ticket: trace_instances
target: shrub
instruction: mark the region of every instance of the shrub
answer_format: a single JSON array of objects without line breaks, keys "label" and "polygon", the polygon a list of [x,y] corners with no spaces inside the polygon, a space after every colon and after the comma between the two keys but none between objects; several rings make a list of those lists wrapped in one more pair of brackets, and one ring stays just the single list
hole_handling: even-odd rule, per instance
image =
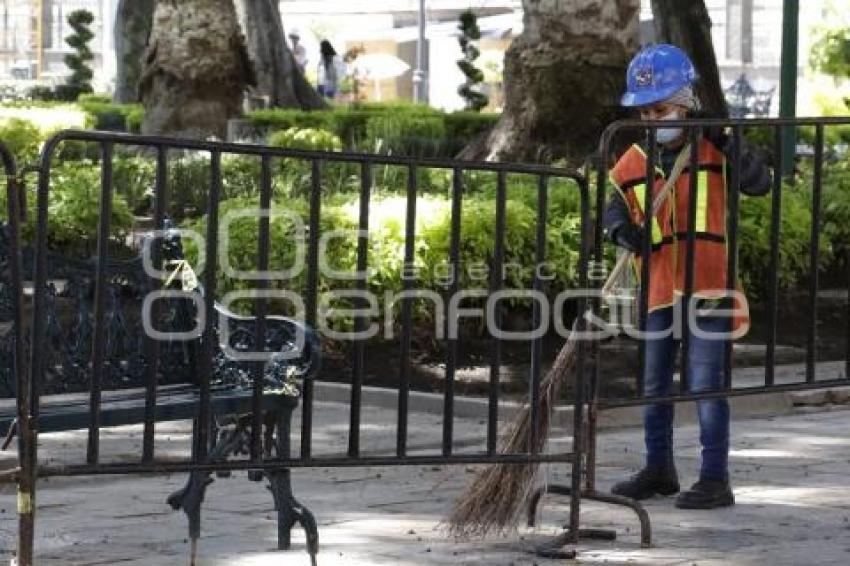
[{"label": "shrub", "polygon": [[[51,170],[51,179],[48,197],[48,227],[47,240],[50,247],[76,257],[87,257],[95,253],[100,212],[100,170],[94,163],[83,161],[58,163]],[[110,230],[110,252],[113,257],[124,256],[132,253],[126,246],[126,238],[133,224],[133,217],[125,197],[120,194],[114,194]],[[22,227],[22,237],[26,240],[33,241],[36,227],[36,190],[28,190],[27,195],[27,215]],[[0,216],[5,217],[7,195],[5,190],[0,192]]]},{"label": "shrub", "polygon": [[47,86],[36,85],[27,90],[27,98],[33,101],[38,101],[51,102],[56,101],[56,94],[54,90]]},{"label": "shrub", "polygon": [[[269,145],[277,147],[314,151],[339,152],[342,148],[342,143],[338,136],[328,130],[314,129],[300,129],[296,127],[273,133],[268,140]],[[309,160],[297,158],[284,158],[280,160],[275,181],[288,195],[308,194],[312,185],[312,166]],[[336,192],[350,186],[350,180],[357,176],[357,164],[325,161],[321,171],[321,183],[324,193]]]},{"label": "shrub", "polygon": [[[346,108],[308,112],[288,109],[269,109],[249,112],[246,117],[255,126],[273,131],[295,127],[302,129],[320,129],[330,131],[339,137],[344,147],[373,149],[374,136],[368,133],[368,123],[377,119],[398,120],[410,125],[424,118],[429,121],[425,128],[436,128],[440,136],[439,140],[425,144],[436,146],[441,156],[452,156],[477,136],[491,129],[499,119],[499,114],[480,114],[473,112],[459,112],[447,114],[420,104],[394,102],[390,103],[362,103]],[[442,127],[432,125],[437,121],[443,121]],[[373,121],[373,133],[376,125]]]},{"label": "shrub", "polygon": [[67,83],[56,90],[60,99],[74,101],[82,93],[87,93],[92,91],[91,83],[93,72],[89,65],[94,56],[88,43],[95,37],[90,27],[94,20],[94,16],[89,10],[74,10],[68,17],[67,20],[74,33],[66,38],[66,42],[75,52],[65,56],[64,60],[71,73]]},{"label": "shrub", "polygon": [[431,157],[439,155],[445,136],[445,126],[443,120],[439,117],[418,116],[411,114],[400,113],[380,115],[369,119],[366,124],[366,132],[363,149],[369,152],[420,157]]},{"label": "shrub", "polygon": [[111,130],[140,132],[144,111],[142,104],[119,104],[111,102],[108,96],[101,95],[83,94],[78,98],[78,104],[87,115],[87,126],[100,130]]},{"label": "shrub", "polygon": [[42,132],[31,122],[17,118],[12,118],[0,121],[0,139],[14,156],[18,166],[32,164],[37,161],[40,145],[44,139]]},{"label": "shrub", "polygon": [[[777,276],[780,289],[788,289],[805,280],[809,273],[812,200],[810,190],[800,182],[785,182],[782,193],[782,212],[780,224],[779,261]],[[763,297],[767,295],[770,270],[770,226],[772,195],[762,197],[741,196],[739,228],[739,272],[746,291],[756,297]],[[832,253],[829,241],[821,233],[819,265],[824,268],[831,261]]]},{"label": "shrub", "polygon": [[[406,198],[377,191],[370,200],[369,269],[368,287],[383,301],[383,292],[402,290]],[[441,274],[449,257],[451,221],[451,201],[443,196],[430,195],[417,198],[416,263],[419,275],[415,288],[444,290]],[[462,211],[459,282],[461,288],[487,288],[487,277],[481,278],[481,268],[471,269],[473,265],[488,266],[493,254],[495,222],[493,201],[487,197],[471,196],[464,200]],[[505,265],[526,266],[506,269],[506,286],[510,288],[530,288],[534,269],[527,259],[534,254],[536,227],[536,212],[521,201],[510,199],[506,204]],[[329,241],[323,258],[332,269],[349,273],[356,272],[357,239],[352,232],[358,227],[359,201],[355,195],[337,195],[323,199],[320,229],[322,233],[332,230],[351,230],[352,237],[337,237]],[[578,247],[578,219],[577,215],[553,216],[548,230],[547,253],[554,278],[550,291],[554,293],[575,283],[577,275]],[[256,269],[258,220],[253,216],[236,220],[230,228],[228,256],[232,266],[242,270]],[[297,239],[291,218],[278,216],[271,221],[270,266],[274,271],[294,266],[295,246],[304,243]],[[273,210],[295,213],[306,226],[309,209],[306,199],[277,196],[273,202]],[[220,271],[218,275],[218,292],[222,295],[231,290],[255,288],[255,282],[228,278]],[[237,198],[222,203],[220,218],[235,210],[257,208],[257,198]],[[352,288],[355,282],[347,279],[331,279],[321,273],[319,290]],[[273,287],[301,292],[305,283],[304,270],[291,280],[270,282]],[[185,226],[202,234],[206,234],[206,218],[186,221]],[[190,243],[186,248],[190,262],[197,262],[197,252]],[[430,308],[420,303],[417,309],[418,316],[428,318]]]}]

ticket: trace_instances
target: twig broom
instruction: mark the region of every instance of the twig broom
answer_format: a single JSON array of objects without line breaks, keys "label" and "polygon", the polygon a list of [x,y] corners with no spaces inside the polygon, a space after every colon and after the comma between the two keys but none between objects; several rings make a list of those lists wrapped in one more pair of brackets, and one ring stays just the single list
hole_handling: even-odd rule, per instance
[{"label": "twig broom", "polygon": [[[526,464],[499,463],[485,467],[456,501],[447,524],[449,534],[458,537],[482,537],[492,532],[502,533],[515,527],[523,509],[523,505],[535,484],[539,466],[537,462]],[[569,378],[573,373],[577,361],[578,329],[582,317],[576,317],[570,335],[540,385],[540,402],[535,440],[536,445],[532,447],[531,420],[531,405],[525,405],[504,435],[501,450],[503,454],[521,454],[542,453],[548,440],[552,410]],[[663,188],[653,201],[653,216],[669,196],[689,157],[691,144],[687,144],[679,153],[670,175]],[[602,288],[602,297],[609,293],[633,257],[632,252],[621,256]]]}]

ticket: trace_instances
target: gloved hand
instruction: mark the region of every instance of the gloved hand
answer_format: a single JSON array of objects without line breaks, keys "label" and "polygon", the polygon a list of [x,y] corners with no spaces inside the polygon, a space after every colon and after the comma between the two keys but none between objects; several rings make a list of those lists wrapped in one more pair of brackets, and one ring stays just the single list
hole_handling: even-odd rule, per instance
[{"label": "gloved hand", "polygon": [[731,142],[731,138],[722,126],[709,126],[704,129],[704,137],[710,142],[719,150],[724,153],[727,153]]},{"label": "gloved hand", "polygon": [[617,245],[639,256],[643,246],[645,232],[642,226],[638,226],[631,222],[628,222],[616,228],[612,234],[612,238]]},{"label": "gloved hand", "polygon": [[[719,150],[726,153],[729,144],[731,139],[723,126],[708,126],[703,128],[703,137],[713,144]],[[688,118],[700,119],[715,118],[719,117],[705,111],[699,110],[692,110],[687,113]]]}]

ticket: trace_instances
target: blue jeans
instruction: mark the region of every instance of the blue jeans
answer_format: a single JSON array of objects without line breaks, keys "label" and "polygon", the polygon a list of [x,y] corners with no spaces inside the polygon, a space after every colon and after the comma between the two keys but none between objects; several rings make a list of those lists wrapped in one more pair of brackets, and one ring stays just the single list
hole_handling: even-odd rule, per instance
[{"label": "blue jeans", "polygon": [[[647,331],[659,333],[656,337],[648,336],[646,342],[646,365],[644,375],[644,393],[647,397],[670,395],[676,357],[680,349],[680,341],[672,330],[674,322],[674,306],[650,312],[647,321]],[[700,478],[727,481],[728,477],[729,427],[729,407],[726,399],[697,400],[702,456]],[[686,323],[684,331],[689,332],[689,352],[687,374],[687,383],[691,392],[705,392],[722,387],[726,341],[696,336]],[[647,454],[647,467],[659,468],[673,463],[672,429],[674,414],[674,404],[664,403],[646,406],[644,415],[645,439]],[[725,317],[699,316],[695,322],[701,331],[715,333],[728,332],[731,320]]]}]

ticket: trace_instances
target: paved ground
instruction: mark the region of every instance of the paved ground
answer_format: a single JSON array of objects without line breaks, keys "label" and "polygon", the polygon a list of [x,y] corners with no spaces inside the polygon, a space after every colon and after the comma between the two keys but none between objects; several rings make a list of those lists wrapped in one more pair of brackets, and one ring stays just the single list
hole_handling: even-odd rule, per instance
[{"label": "paved ground", "polygon": [[[849,564],[850,552],[850,409],[826,407],[779,417],[735,421],[731,459],[738,503],[734,508],[709,512],[677,511],[667,497],[648,501],[656,542],[652,549],[640,549],[636,518],[624,510],[590,502],[583,507],[583,526],[617,528],[618,541],[580,545],[579,562],[589,564]],[[437,526],[470,476],[473,468],[416,467],[300,470],[293,472],[295,494],[314,511],[320,524],[320,565],[429,565],[433,564],[520,565],[563,563],[536,558],[528,549],[555,533],[568,512],[562,501],[548,500],[538,529],[521,528],[514,536],[469,542],[447,540]],[[164,477],[122,477],[55,479],[41,483],[38,504],[38,565],[165,565],[189,563],[186,520],[163,502],[168,493],[182,484],[183,476]],[[204,509],[200,565],[309,565],[300,531],[295,533],[291,552],[275,552],[276,533],[270,493],[236,473],[231,479],[218,479],[209,489]],[[599,487],[604,489],[640,465],[640,430],[634,428],[605,431],[600,436]],[[338,451],[346,441],[347,411],[345,406],[330,403],[317,406],[316,446]],[[392,450],[395,430],[381,423],[394,422],[394,411],[368,408],[364,415],[364,449],[375,452]],[[86,452],[82,434],[44,435],[41,450],[45,458],[79,462]],[[105,431],[103,449],[108,458],[119,459],[138,454],[140,439],[138,427],[122,427]],[[0,551],[10,558],[16,531],[14,487],[2,486],[0,493]],[[423,414],[412,416],[411,445],[422,451],[437,451],[441,429],[439,416]],[[685,484],[693,481],[697,459],[697,429],[689,424],[676,431],[680,473]],[[188,451],[188,425],[177,423],[160,430],[161,454]],[[475,449],[485,434],[481,421],[457,419],[458,450]],[[545,472],[550,481],[566,481],[566,470],[550,466]],[[553,439],[563,449],[567,431],[556,430]],[[0,465],[6,468],[13,456],[6,454]]]}]

